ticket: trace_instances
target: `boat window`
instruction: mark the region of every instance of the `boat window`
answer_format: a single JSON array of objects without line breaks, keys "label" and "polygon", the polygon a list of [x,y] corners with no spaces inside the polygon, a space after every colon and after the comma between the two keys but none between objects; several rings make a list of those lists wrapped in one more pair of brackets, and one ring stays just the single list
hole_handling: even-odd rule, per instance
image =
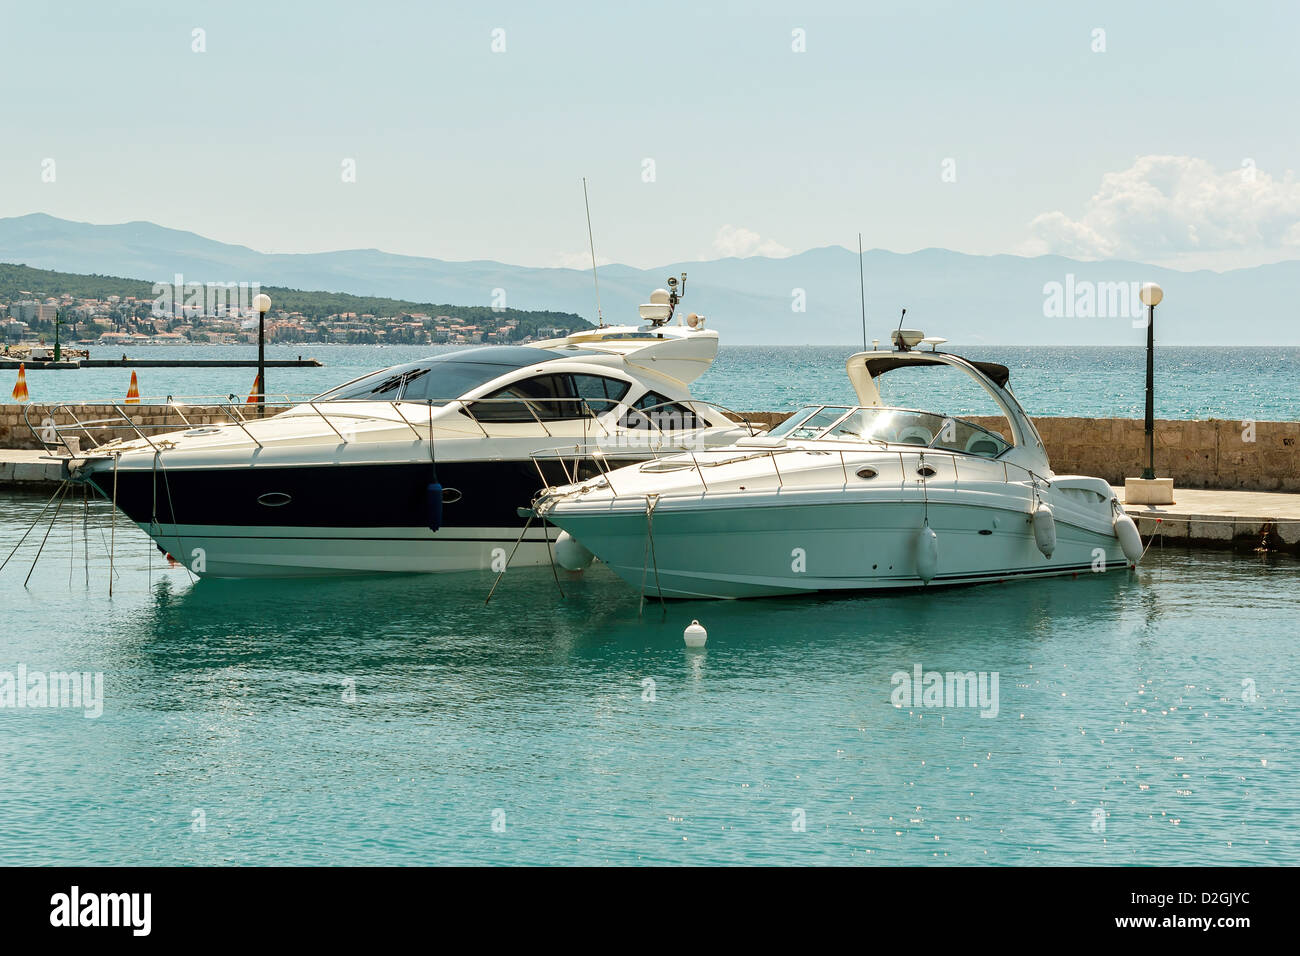
[{"label": "boat window", "polygon": [[989,458],[996,458],[1012,446],[1003,438],[973,423],[960,419],[949,418],[941,420],[932,446]]},{"label": "boat window", "polygon": [[826,406],[817,411],[798,426],[787,433],[788,437],[796,439],[805,439],[814,438],[849,412],[849,407]]},{"label": "boat window", "polygon": [[318,401],[357,400],[395,401],[403,397],[404,390],[410,382],[424,378],[427,382],[429,369],[410,366],[400,366],[367,376],[348,386],[344,386],[319,396]]},{"label": "boat window", "polygon": [[449,401],[513,370],[568,357],[540,349],[523,346],[490,346],[446,353],[417,362],[385,369],[365,375],[319,395],[314,401]]},{"label": "boat window", "polygon": [[574,374],[572,377],[578,397],[584,399],[587,405],[596,415],[600,415],[614,408],[629,390],[631,383],[605,376],[585,374]]},{"label": "boat window", "polygon": [[857,440],[865,441],[880,438],[877,432],[882,416],[882,410],[878,408],[857,408],[822,437],[834,439]]},{"label": "boat window", "polygon": [[853,410],[839,420],[834,420],[842,408],[804,409],[770,434],[788,434],[792,437],[856,441],[873,440],[899,444],[938,448],[995,459],[1013,446],[999,435],[971,422],[962,419],[903,409],[870,407],[860,407]]},{"label": "boat window", "polygon": [[565,374],[535,376],[517,381],[470,404],[469,408],[474,417],[484,422],[516,423],[540,421],[557,421],[581,418],[591,413],[584,410],[575,390],[572,376]]},{"label": "boat window", "polygon": [[776,425],[766,433],[770,437],[779,437],[785,435],[799,426],[819,410],[820,406],[810,406],[799,410],[782,422]]},{"label": "boat window", "polygon": [[654,391],[648,391],[633,403],[630,410],[620,419],[620,425],[627,428],[646,429],[655,428],[662,431],[672,431],[702,427],[703,423],[691,409],[668,398]]}]

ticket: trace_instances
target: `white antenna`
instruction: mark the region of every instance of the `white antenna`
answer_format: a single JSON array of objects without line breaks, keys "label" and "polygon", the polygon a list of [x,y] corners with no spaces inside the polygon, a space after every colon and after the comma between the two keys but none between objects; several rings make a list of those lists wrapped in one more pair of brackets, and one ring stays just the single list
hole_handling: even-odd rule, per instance
[{"label": "white antenna", "polygon": [[863,267],[862,236],[860,232],[858,235],[859,255],[860,283],[860,289],[862,312],[863,350],[866,351],[867,341],[867,332],[865,308],[865,284],[863,274]]},{"label": "white antenna", "polygon": [[589,235],[589,242],[591,253],[597,310],[598,314],[598,327],[603,328],[605,325],[600,307],[598,277],[594,249],[594,237],[592,231],[586,178],[583,176],[584,202],[586,212]]}]

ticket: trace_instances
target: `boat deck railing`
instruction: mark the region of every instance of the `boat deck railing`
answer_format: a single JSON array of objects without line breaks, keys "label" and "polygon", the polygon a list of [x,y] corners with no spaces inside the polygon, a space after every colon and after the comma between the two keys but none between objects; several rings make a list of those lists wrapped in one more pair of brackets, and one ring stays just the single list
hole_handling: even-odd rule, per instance
[{"label": "boat deck railing", "polygon": [[[711,488],[705,472],[710,469],[740,462],[766,460],[772,465],[768,478],[777,490],[809,487],[808,483],[794,480],[791,468],[783,472],[779,460],[788,456],[837,456],[844,484],[821,486],[847,489],[851,486],[850,473],[866,480],[879,475],[882,452],[889,460],[898,459],[902,489],[908,484],[908,458],[912,459],[917,482],[923,487],[936,478],[939,472],[927,463],[927,459],[951,461],[953,472],[951,478],[945,477],[941,482],[955,484],[961,481],[961,462],[980,463],[980,480],[995,480],[1000,469],[1002,483],[1028,484],[1034,489],[1051,487],[1052,480],[1024,466],[1001,457],[992,458],[945,448],[920,447],[874,440],[871,448],[816,448],[813,441],[801,446],[776,448],[729,446],[654,453],[647,460],[621,469],[611,468],[603,455],[592,455],[601,479],[608,484],[612,500],[646,499],[647,492],[619,491],[613,479],[619,470],[662,473],[691,472],[698,478],[699,490],[676,490],[671,494],[658,497],[711,495],[721,491],[716,484]],[[574,457],[574,448],[561,446],[536,452],[531,456],[544,484],[549,485],[541,463],[552,461],[559,462],[570,485],[579,485],[579,478],[567,470],[566,460]],[[554,486],[546,486],[537,498],[568,496],[581,488],[561,490]],[[760,490],[747,478],[743,490],[750,491]],[[762,481],[763,475],[756,473],[756,479]],[[871,475],[861,474],[869,468]]]},{"label": "boat deck railing", "polygon": [[[105,451],[120,440],[141,440],[157,453],[164,450],[154,438],[183,429],[233,427],[258,449],[266,445],[249,427],[291,409],[319,417],[343,444],[354,443],[358,405],[390,409],[392,415],[375,415],[372,420],[404,424],[420,442],[430,440],[447,420],[433,421],[433,412],[451,407],[466,416],[484,437],[522,437],[490,433],[493,424],[536,425],[545,439],[573,438],[557,426],[582,422],[582,442],[625,439],[639,435],[652,436],[673,451],[683,447],[677,436],[717,426],[709,423],[720,418],[756,436],[764,427],[717,403],[683,398],[638,409],[615,399],[547,397],[467,398],[404,400],[318,400],[313,396],[275,393],[242,400],[235,396],[172,396],[128,402],[25,404],[24,423],[47,450],[62,446],[68,457],[85,457],[87,448],[74,447],[68,438],[87,439],[91,453]],[[107,409],[108,417],[83,418],[91,408],[97,416]],[[39,423],[32,421],[32,412],[38,408],[44,416]],[[418,408],[428,412],[413,419],[407,413]],[[140,415],[146,409],[162,409],[161,414]],[[337,405],[350,408],[346,416],[336,412]],[[214,414],[222,417],[217,423],[209,420]],[[140,418],[162,419],[149,423]],[[345,417],[349,424],[337,426]]]}]

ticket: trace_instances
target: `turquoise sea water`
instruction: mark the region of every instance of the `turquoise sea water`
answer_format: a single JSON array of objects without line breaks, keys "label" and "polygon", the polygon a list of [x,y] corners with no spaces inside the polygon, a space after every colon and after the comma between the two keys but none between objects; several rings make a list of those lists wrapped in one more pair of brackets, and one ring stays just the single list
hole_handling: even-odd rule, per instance
[{"label": "turquoise sea water", "polygon": [[[561,600],[548,568],[512,570],[486,608],[490,576],[475,574],[271,582],[192,582],[184,569],[168,569],[142,533],[118,523],[115,597],[107,599],[108,506],[98,504],[85,527],[64,510],[25,589],[35,536],[0,575],[0,673],[26,669],[103,672],[103,716],[90,720],[74,709],[0,709],[0,864],[414,864],[447,863],[1167,864],[1300,863],[1296,824],[1300,801],[1296,561],[1152,548],[1140,572],[904,594],[649,605],[601,568],[564,580]],[[891,676],[914,668],[999,674],[997,717],[969,708],[894,707]],[[0,536],[6,554],[43,505],[44,496],[10,493],[0,499]],[[686,650],[681,631],[696,617],[710,630],[706,650]]]},{"label": "turquoise sea water", "polygon": [[[1223,418],[1295,421],[1300,415],[1300,348],[1169,348],[1157,349],[1157,416],[1171,418]],[[944,346],[970,358],[1004,363],[1012,370],[1011,385],[1031,415],[1121,417],[1142,417],[1144,409],[1145,354],[1142,348],[974,347]],[[739,410],[786,410],[811,401],[851,402],[852,397],[843,362],[857,347],[753,347],[724,345],[715,364],[694,386],[696,396]],[[372,370],[413,360],[449,348],[316,345],[269,346],[268,358],[318,357],[326,366],[320,369],[268,369],[268,388],[272,393],[315,394]],[[147,369],[137,370],[142,396],[247,396],[256,373],[252,369]],[[27,374],[31,399],[38,402],[122,400],[130,380],[130,369],[90,369],[70,371],[37,371]],[[256,359],[256,349],[250,346],[174,347],[137,348],[133,358]],[[960,392],[943,386],[910,403],[929,408],[937,402],[950,414],[976,413],[990,408],[968,404]],[[112,350],[91,349],[95,357],[111,357]]]}]

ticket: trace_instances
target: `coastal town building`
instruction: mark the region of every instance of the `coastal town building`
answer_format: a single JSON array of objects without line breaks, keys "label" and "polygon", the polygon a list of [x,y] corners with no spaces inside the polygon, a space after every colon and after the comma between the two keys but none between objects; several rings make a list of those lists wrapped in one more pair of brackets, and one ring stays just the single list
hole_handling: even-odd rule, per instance
[{"label": "coastal town building", "polygon": [[[0,300],[0,329],[7,343],[53,341],[56,315],[64,343],[118,348],[125,345],[252,344],[257,342],[257,315],[219,303],[210,308],[182,304],[160,312],[156,302],[147,298],[117,295],[40,297],[28,294],[8,302]],[[297,311],[272,310],[264,320],[268,343],[302,343],[423,345],[522,344],[567,333],[561,326],[536,328],[530,335],[515,317],[472,322],[455,315],[417,312],[388,315],[342,311],[320,317]]]}]

